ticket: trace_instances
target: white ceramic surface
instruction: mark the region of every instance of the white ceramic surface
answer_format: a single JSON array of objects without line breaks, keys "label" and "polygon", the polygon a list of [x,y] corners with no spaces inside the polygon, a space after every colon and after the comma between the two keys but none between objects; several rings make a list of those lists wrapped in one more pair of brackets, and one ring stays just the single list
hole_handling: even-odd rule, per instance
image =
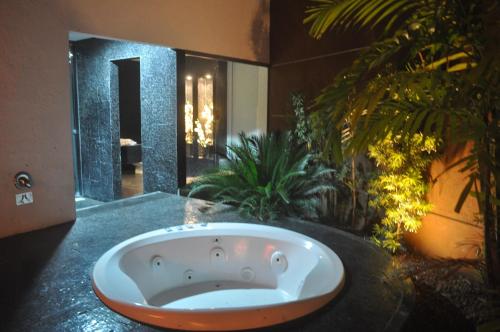
[{"label": "white ceramic surface", "polygon": [[276,324],[304,316],[329,302],[342,288],[344,280],[344,268],[338,256],[330,249],[321,243],[304,235],[280,228],[262,225],[238,223],[210,223],[181,225],[142,234],[125,241],[112,248],[97,261],[93,273],[94,290],[101,300],[112,309],[133,319],[157,326],[188,330],[233,330],[255,328]]}]

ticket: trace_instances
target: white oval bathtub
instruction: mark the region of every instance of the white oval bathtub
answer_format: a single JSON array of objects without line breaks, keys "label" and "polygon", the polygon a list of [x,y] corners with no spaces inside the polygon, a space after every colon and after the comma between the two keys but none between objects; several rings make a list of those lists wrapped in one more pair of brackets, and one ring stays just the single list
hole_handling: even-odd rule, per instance
[{"label": "white oval bathtub", "polygon": [[103,302],[112,309],[135,320],[158,326],[186,330],[230,330],[247,329],[268,326],[301,317],[325,305],[340,291],[344,280],[344,269],[339,257],[330,249],[318,241],[298,233],[275,227],[252,224],[232,223],[209,223],[177,226],[146,233],[122,242],[105,253],[97,262],[93,271],[93,290]]}]

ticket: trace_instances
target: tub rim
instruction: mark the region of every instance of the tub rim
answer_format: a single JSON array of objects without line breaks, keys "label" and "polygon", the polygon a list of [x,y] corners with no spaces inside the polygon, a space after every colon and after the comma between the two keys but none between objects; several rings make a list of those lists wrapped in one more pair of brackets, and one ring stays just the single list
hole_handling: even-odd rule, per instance
[{"label": "tub rim", "polygon": [[[136,235],[117,244],[109,249],[99,257],[92,267],[91,274],[92,287],[94,292],[100,300],[110,308],[114,310],[118,307],[124,307],[128,309],[139,309],[142,311],[149,310],[160,314],[170,313],[174,314],[191,313],[208,314],[230,312],[240,312],[252,310],[269,309],[291,305],[298,305],[317,300],[324,303],[313,310],[306,311],[304,315],[316,311],[336,297],[343,290],[345,283],[345,269],[341,259],[333,249],[319,241],[304,234],[284,228],[275,226],[253,223],[231,222],[200,222],[191,224],[181,224],[164,228],[157,229]],[[165,308],[148,304],[146,299],[142,296],[146,304],[129,301],[125,301],[105,295],[98,286],[95,280],[95,273],[97,265],[102,262],[102,258],[107,258],[107,263],[119,253],[135,242],[145,240],[153,235],[158,237],[182,233],[188,234],[197,230],[217,230],[212,227],[224,227],[222,226],[244,227],[242,230],[255,228],[260,229],[264,228],[273,229],[281,232],[290,233],[297,237],[311,242],[327,254],[329,259],[333,258],[332,262],[336,268],[340,267],[339,271],[340,278],[337,284],[329,291],[316,296],[311,296],[294,300],[269,304],[253,305],[242,307],[208,308],[178,309],[180,308]],[[121,271],[138,289],[136,282],[125,273]],[[174,239],[190,238],[189,236],[175,237]],[[282,240],[279,238],[267,237],[271,239]],[[115,311],[121,313],[120,309]],[[193,228],[188,226],[193,224]],[[167,230],[172,228],[172,232]],[[182,230],[178,228],[182,226]]]}]

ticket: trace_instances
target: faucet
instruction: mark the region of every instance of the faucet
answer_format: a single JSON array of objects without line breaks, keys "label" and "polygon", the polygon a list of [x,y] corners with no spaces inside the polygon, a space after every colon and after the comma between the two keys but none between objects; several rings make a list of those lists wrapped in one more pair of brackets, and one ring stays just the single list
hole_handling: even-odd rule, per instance
[{"label": "faucet", "polygon": [[16,188],[21,189],[28,189],[32,187],[32,179],[30,174],[26,172],[20,172],[16,174],[14,178]]}]

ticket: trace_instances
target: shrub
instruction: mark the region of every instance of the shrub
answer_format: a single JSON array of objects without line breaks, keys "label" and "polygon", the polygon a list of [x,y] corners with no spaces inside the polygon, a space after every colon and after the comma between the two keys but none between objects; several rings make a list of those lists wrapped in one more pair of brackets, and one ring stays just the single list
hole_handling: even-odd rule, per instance
[{"label": "shrub", "polygon": [[436,151],[436,140],[430,136],[425,138],[420,134],[416,134],[410,137],[398,135],[388,135],[386,139],[375,145],[369,146],[369,156],[375,159],[380,172],[376,178],[370,181],[369,188],[369,194],[373,196],[370,204],[375,208],[383,210],[384,216],[380,224],[375,225],[373,239],[376,244],[393,252],[400,248],[400,242],[404,231],[415,232],[421,227],[421,218],[433,207],[426,200],[426,194],[428,186],[424,173],[430,164]]},{"label": "shrub", "polygon": [[189,196],[198,196],[202,195],[210,200],[236,206],[242,214],[253,216],[261,220],[271,219],[284,215],[315,216],[318,203],[318,193],[327,190],[331,187],[322,183],[322,177],[331,171],[312,161],[312,157],[303,144],[291,143],[290,133],[248,136],[241,132],[239,145],[232,145],[228,147],[228,160],[227,164],[203,175],[195,182]]}]

